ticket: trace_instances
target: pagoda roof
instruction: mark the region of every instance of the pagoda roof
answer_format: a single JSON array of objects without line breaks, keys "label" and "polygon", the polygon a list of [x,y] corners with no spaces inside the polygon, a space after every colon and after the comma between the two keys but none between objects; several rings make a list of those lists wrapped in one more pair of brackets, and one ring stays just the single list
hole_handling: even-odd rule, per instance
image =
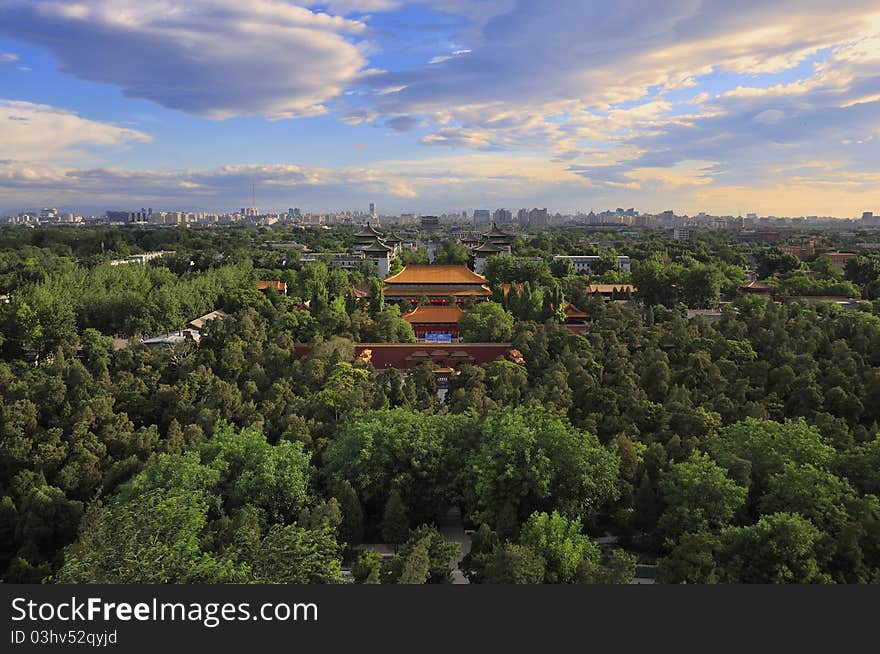
[{"label": "pagoda roof", "polygon": [[398,273],[385,279],[385,285],[416,285],[429,284],[458,285],[484,285],[487,281],[485,277],[476,273],[464,265],[409,265]]},{"label": "pagoda roof", "polygon": [[586,287],[587,293],[593,294],[597,293],[602,294],[610,294],[615,292],[620,293],[624,293],[629,292],[634,293],[637,291],[636,287],[630,284],[593,284]]},{"label": "pagoda roof", "polygon": [[411,312],[403,315],[402,319],[413,324],[457,324],[458,320],[465,312],[457,306],[451,305],[427,305],[418,307]]},{"label": "pagoda roof", "polygon": [[393,231],[390,236],[384,238],[385,243],[393,243],[398,244],[403,242]]},{"label": "pagoda roof", "polygon": [[567,302],[564,308],[565,314],[567,318],[573,318],[584,319],[588,318],[588,314],[574,306],[571,302]]},{"label": "pagoda roof", "polygon": [[369,244],[362,248],[361,247],[361,251],[366,252],[378,252],[385,253],[389,252],[393,250],[393,248],[387,245],[377,238],[375,238],[372,243]]},{"label": "pagoda roof", "polygon": [[503,231],[498,228],[494,221],[491,228],[488,232],[481,234],[484,238],[489,239],[511,239],[514,237],[513,235]]},{"label": "pagoda roof", "polygon": [[355,233],[354,237],[361,238],[373,238],[382,236],[382,233],[375,228],[372,224],[368,222],[364,226],[359,232]]},{"label": "pagoda roof", "polygon": [[505,251],[506,248],[498,245],[490,241],[486,241],[477,247],[473,248],[473,252],[487,253],[500,252]]},{"label": "pagoda roof", "polygon": [[386,298],[447,297],[451,296],[460,297],[490,297],[493,292],[485,285],[477,285],[465,286],[449,284],[418,285],[414,284],[396,284],[390,286],[386,286],[384,291]]}]

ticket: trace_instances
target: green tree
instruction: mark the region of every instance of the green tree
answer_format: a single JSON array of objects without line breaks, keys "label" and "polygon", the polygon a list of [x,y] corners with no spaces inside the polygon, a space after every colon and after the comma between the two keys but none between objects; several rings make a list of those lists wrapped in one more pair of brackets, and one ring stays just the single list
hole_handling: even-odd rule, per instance
[{"label": "green tree", "polygon": [[476,304],[459,318],[459,324],[464,341],[477,342],[506,342],[512,338],[513,330],[513,316],[500,305],[493,302],[481,302]]},{"label": "green tree", "polygon": [[64,563],[56,579],[61,583],[222,583],[244,581],[247,568],[201,550],[200,539],[207,521],[207,513],[211,498],[203,492],[185,493],[155,489],[124,502],[115,502],[105,507],[96,507],[87,515],[79,540],[66,550]]},{"label": "green tree", "polygon": [[395,489],[390,494],[385,506],[382,523],[382,535],[384,542],[391,544],[398,545],[406,541],[409,534],[409,521],[407,513],[407,508],[399,492]]},{"label": "green tree", "polygon": [[660,487],[666,507],[659,521],[659,528],[673,539],[686,532],[698,532],[718,529],[729,522],[737,511],[745,502],[748,491],[727,476],[726,472],[705,454],[694,453],[689,460],[674,464],[660,480]]},{"label": "green tree", "polygon": [[521,407],[490,412],[482,425],[479,444],[472,457],[470,467],[475,473],[474,487],[476,505],[473,512],[476,521],[497,524],[505,506],[510,506],[521,521],[536,511],[557,509],[575,517],[589,518],[606,502],[616,497],[619,459],[600,445],[594,436],[577,430],[557,416],[542,409]]},{"label": "green tree", "polygon": [[425,536],[414,545],[403,563],[403,569],[398,582],[400,584],[423,584],[427,582],[430,570],[430,559],[429,554],[430,540],[430,536]]},{"label": "green tree", "polygon": [[364,550],[353,563],[351,569],[352,575],[357,583],[364,584],[381,584],[382,555],[378,552],[374,550]]},{"label": "green tree", "polygon": [[440,265],[467,265],[470,258],[469,250],[456,240],[452,239],[446,239],[441,244],[440,248],[437,249],[435,256],[434,263]]},{"label": "green tree", "polygon": [[531,548],[513,543],[507,543],[497,547],[489,558],[485,570],[485,583],[494,584],[540,584],[544,582],[545,576],[545,560]]},{"label": "green tree", "polygon": [[276,524],[271,527],[261,543],[251,562],[253,581],[257,583],[312,584],[329,584],[342,583],[341,560],[337,543],[332,528],[322,527],[318,529],[305,529],[297,525],[286,525]]},{"label": "green tree", "polygon": [[829,581],[828,575],[822,573],[817,557],[817,549],[821,536],[819,530],[806,519],[796,514],[786,513],[775,513],[761,517],[757,524],[744,527],[728,527],[721,535],[722,542],[718,557],[723,580],[729,583],[821,583]]},{"label": "green tree", "polygon": [[659,560],[657,580],[661,583],[676,584],[713,584],[718,582],[717,559],[717,554],[720,547],[720,540],[717,535],[707,532],[700,533],[687,533],[683,534],[667,556]]},{"label": "green tree", "polygon": [[803,419],[778,422],[753,418],[747,418],[721,430],[711,447],[716,459],[724,465],[736,458],[750,462],[751,479],[758,493],[764,488],[770,476],[782,471],[786,463],[803,464],[808,463],[820,468],[827,468],[835,457],[834,447],[826,443],[819,430],[809,424]]},{"label": "green tree", "polygon": [[599,547],[582,533],[582,526],[579,519],[568,519],[555,511],[551,514],[534,512],[523,526],[520,535],[520,544],[531,549],[543,557],[546,562],[545,582],[550,583],[572,583],[576,580],[579,567],[584,560],[597,566],[600,556]]}]

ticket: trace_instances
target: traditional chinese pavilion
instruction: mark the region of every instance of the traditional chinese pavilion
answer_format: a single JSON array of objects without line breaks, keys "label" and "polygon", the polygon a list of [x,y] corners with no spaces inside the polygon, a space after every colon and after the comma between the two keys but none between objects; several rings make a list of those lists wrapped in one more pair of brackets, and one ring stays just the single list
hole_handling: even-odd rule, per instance
[{"label": "traditional chinese pavilion", "polygon": [[465,313],[456,305],[421,305],[411,312],[403,315],[403,319],[411,324],[416,337],[419,341],[428,340],[439,342],[450,342],[457,341],[460,337],[460,329],[457,320]]},{"label": "traditional chinese pavilion", "polygon": [[449,298],[454,298],[457,305],[469,297],[479,301],[488,300],[492,294],[485,277],[474,272],[464,265],[413,265],[405,267],[401,272],[384,279],[384,296],[387,301],[395,301],[408,300],[416,304],[424,297],[432,304],[443,305],[449,303]]}]

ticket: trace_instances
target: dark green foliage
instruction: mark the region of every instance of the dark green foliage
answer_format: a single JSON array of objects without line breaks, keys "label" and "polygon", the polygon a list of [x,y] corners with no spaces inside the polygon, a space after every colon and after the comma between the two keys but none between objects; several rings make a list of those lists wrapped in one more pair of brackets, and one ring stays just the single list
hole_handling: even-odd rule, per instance
[{"label": "dark green foliage", "polygon": [[405,541],[409,533],[409,519],[407,513],[407,509],[398,490],[393,490],[390,494],[383,513],[382,526],[382,536],[385,542],[394,545],[399,545]]},{"label": "dark green foliage", "polygon": [[[424,363],[403,377],[355,358],[354,342],[413,341],[399,307],[382,304],[380,280],[360,271],[344,272],[264,247],[269,240],[290,240],[290,233],[270,229],[152,230],[116,229],[0,230],[0,293],[13,296],[0,310],[0,566],[5,582],[56,580],[334,582],[358,543],[379,541],[388,504],[399,555],[383,566],[371,555],[352,566],[358,582],[421,581],[425,532],[415,537],[409,525],[434,524],[452,507],[460,507],[468,528],[481,526],[461,567],[472,581],[622,583],[631,575],[632,556],[659,564],[659,581],[677,583],[828,581],[859,584],[880,580],[880,304],[863,303],[855,310],[734,296],[751,253],[767,282],[784,294],[839,291],[873,300],[880,296],[877,255],[860,255],[842,274],[819,260],[802,264],[766,247],[726,243],[724,234],[699,234],[686,243],[595,233],[549,230],[513,242],[514,257],[494,257],[486,269],[495,302],[472,305],[464,322],[469,339],[510,341],[525,363],[513,363],[511,355],[481,366],[458,364],[444,403],[439,400],[433,365]],[[111,336],[160,333],[218,307],[232,315],[208,324],[199,343],[152,349]],[[297,231],[296,239],[318,252],[350,248],[353,229]],[[589,283],[635,284],[641,305],[604,302],[586,291]],[[604,269],[598,276],[572,275],[552,254],[601,253]],[[450,554],[439,535],[430,535],[427,582],[448,579]],[[176,251],[148,266],[108,266],[108,259],[152,248]],[[582,337],[560,324],[559,306],[567,299],[591,316]],[[720,320],[688,319],[686,308],[713,306],[731,298]],[[289,295],[256,291],[257,279],[285,280]],[[608,532],[621,548],[596,556],[592,539]],[[634,258],[632,275],[616,269],[616,248]],[[454,243],[443,256],[461,257]],[[306,357],[295,343],[313,346]]]}]

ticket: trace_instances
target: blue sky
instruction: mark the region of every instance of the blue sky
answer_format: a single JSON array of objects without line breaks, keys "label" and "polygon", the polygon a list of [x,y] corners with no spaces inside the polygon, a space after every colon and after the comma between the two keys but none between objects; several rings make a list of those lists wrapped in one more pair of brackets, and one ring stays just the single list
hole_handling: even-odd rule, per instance
[{"label": "blue sky", "polygon": [[866,210],[880,211],[880,9],[875,2],[670,0],[666,2],[567,0],[424,0],[413,4],[394,0],[187,0],[0,0],[0,212],[51,206],[84,211],[146,206],[162,209],[231,210],[245,203],[255,183],[262,208],[362,209],[374,201],[384,212],[424,212],[541,206],[564,212],[630,205],[649,211],[855,216]]}]

